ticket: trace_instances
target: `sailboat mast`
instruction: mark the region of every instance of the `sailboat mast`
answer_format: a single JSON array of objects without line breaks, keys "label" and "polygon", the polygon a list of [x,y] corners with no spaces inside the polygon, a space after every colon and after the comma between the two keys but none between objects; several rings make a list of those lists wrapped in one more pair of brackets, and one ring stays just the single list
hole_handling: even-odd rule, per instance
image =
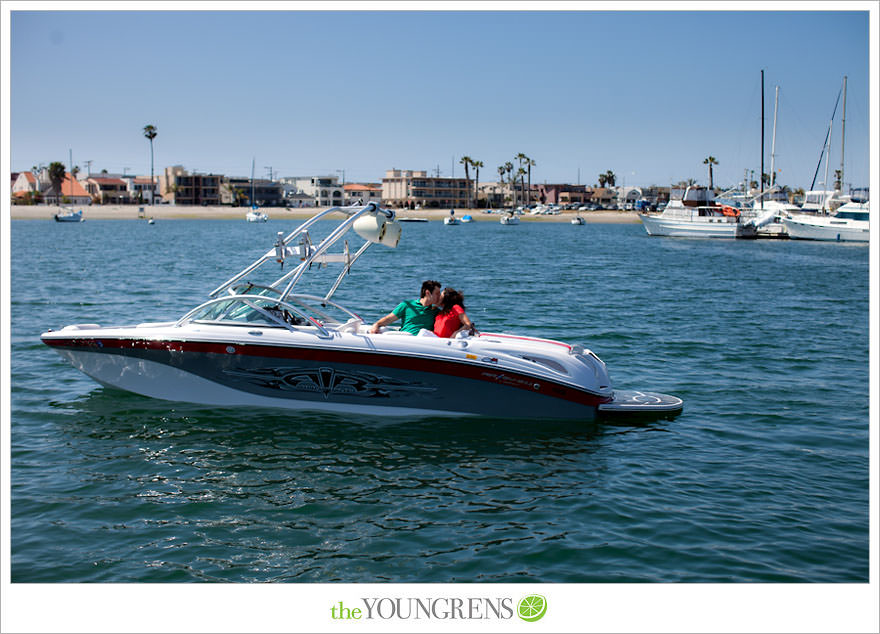
[{"label": "sailboat mast", "polygon": [[779,93],[779,87],[775,86],[775,99],[774,114],[773,131],[771,147],[770,181],[771,189],[775,184],[775,153],[776,133]]},{"label": "sailboat mast", "polygon": [[827,206],[829,196],[827,195],[828,189],[828,173],[831,151],[833,131],[833,118],[829,123],[829,127],[825,168],[822,197],[823,195],[822,212],[826,213],[826,204]]},{"label": "sailboat mast", "polygon": [[847,76],[844,76],[843,89],[843,102],[842,119],[841,142],[841,160],[839,178],[840,189],[842,190],[844,178],[844,156],[845,134],[846,99]]},{"label": "sailboat mast", "polygon": [[252,160],[251,184],[251,191],[250,200],[252,209],[255,209],[256,207],[254,195],[254,180],[255,160],[255,156]]},{"label": "sailboat mast", "polygon": [[763,176],[764,174],[764,138],[765,134],[764,127],[764,72],[762,68],[761,73],[761,153],[760,188],[761,195],[760,202],[760,206],[763,210],[764,180]]}]

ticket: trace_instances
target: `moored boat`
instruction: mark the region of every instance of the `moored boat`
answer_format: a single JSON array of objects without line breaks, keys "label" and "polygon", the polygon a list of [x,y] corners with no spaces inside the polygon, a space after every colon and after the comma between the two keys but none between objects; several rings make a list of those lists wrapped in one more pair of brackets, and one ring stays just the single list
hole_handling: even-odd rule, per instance
[{"label": "moored boat", "polygon": [[714,204],[714,195],[708,188],[689,186],[683,191],[673,190],[671,199],[662,212],[658,214],[638,214],[647,232],[650,236],[715,238],[749,238],[756,236],[756,229],[754,225],[743,220],[740,209],[732,206]]},{"label": "moored boat", "polygon": [[54,214],[53,218],[57,222],[83,222],[84,220],[82,209],[74,211],[70,209]]},{"label": "moored boat", "polygon": [[868,242],[870,236],[869,205],[865,202],[848,202],[839,207],[833,216],[806,214],[793,215],[783,221],[790,238],[797,239],[846,242]]}]

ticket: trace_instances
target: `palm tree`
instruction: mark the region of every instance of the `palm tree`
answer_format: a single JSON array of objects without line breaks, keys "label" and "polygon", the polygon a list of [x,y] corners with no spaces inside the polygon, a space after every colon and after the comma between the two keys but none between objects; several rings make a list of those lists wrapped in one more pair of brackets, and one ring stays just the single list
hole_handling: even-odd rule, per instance
[{"label": "palm tree", "polygon": [[517,170],[517,175],[519,176],[520,184],[520,190],[522,191],[524,188],[524,178],[527,172],[525,168],[520,166]]},{"label": "palm tree", "polygon": [[502,202],[503,204],[504,182],[504,175],[506,172],[506,165],[498,166],[497,170],[499,174],[499,182],[501,186],[502,198]]},{"label": "palm tree", "polygon": [[154,163],[153,140],[157,135],[157,128],[151,124],[145,126],[143,129],[144,136],[150,141],[151,161],[151,180],[150,185],[151,197],[151,205],[153,204],[154,192]]},{"label": "palm tree", "polygon": [[478,160],[472,161],[472,166],[474,167],[476,172],[475,177],[475,185],[474,190],[475,200],[478,207],[479,203],[479,192],[478,188],[479,182],[479,169],[484,166],[483,162]]},{"label": "palm tree", "polygon": [[601,173],[598,177],[599,186],[604,189],[607,182],[607,176],[605,173]]},{"label": "palm tree", "polygon": [[703,164],[708,164],[709,174],[709,183],[710,191],[714,190],[713,171],[713,165],[719,164],[716,158],[711,155],[704,159]]},{"label": "palm tree", "polygon": [[612,170],[608,170],[605,174],[606,178],[606,182],[609,187],[614,187],[616,182],[616,177]]},{"label": "palm tree", "polygon": [[530,204],[531,180],[530,175],[531,167],[536,165],[536,162],[532,159],[528,158],[526,164],[528,171],[528,179],[527,200],[527,204]]},{"label": "palm tree", "polygon": [[60,204],[62,189],[62,184],[65,179],[66,172],[63,163],[55,161],[50,164],[48,170],[48,176],[56,193],[56,204]]},{"label": "palm tree", "polygon": [[473,163],[473,159],[468,156],[464,156],[459,160],[460,164],[464,165],[467,185],[467,208],[471,208],[470,201],[470,189],[469,168]]},{"label": "palm tree", "polygon": [[517,195],[515,185],[515,179],[512,174],[514,166],[511,161],[507,161],[504,166],[505,171],[508,175],[508,183],[511,185],[513,197],[513,207],[516,207],[517,201]]}]

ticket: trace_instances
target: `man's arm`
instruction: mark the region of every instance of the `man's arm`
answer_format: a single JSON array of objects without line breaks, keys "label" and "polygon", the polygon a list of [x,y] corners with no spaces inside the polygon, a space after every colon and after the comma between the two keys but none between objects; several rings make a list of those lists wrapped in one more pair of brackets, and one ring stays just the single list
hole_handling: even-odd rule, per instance
[{"label": "man's arm", "polygon": [[375,322],[370,329],[370,333],[375,334],[379,333],[379,329],[397,320],[399,318],[394,313],[390,313],[376,322]]}]

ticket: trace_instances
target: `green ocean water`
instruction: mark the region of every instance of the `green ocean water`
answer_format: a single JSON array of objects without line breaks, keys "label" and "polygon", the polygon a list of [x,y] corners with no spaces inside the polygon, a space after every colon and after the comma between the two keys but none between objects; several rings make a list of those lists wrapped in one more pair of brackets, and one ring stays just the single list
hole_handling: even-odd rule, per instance
[{"label": "green ocean water", "polygon": [[438,222],[406,225],[398,250],[374,247],[363,256],[335,298],[370,320],[383,316],[429,277],[464,290],[468,311],[482,330],[516,332],[583,344],[606,362],[615,387],[672,393],[685,399],[684,413],[673,421],[598,424],[492,419],[375,421],[273,410],[214,408],[159,401],[102,388],[38,341],[40,332],[72,323],[127,324],[178,318],[206,297],[208,292],[270,248],[277,231],[290,231],[297,222],[191,221],[89,221],[79,224],[11,221],[11,569],[13,582],[729,582],[866,582],[868,578],[869,272],[866,246],[788,241],[680,240],[648,237],[640,225],[525,224],[509,227],[487,222],[447,227]]}]

